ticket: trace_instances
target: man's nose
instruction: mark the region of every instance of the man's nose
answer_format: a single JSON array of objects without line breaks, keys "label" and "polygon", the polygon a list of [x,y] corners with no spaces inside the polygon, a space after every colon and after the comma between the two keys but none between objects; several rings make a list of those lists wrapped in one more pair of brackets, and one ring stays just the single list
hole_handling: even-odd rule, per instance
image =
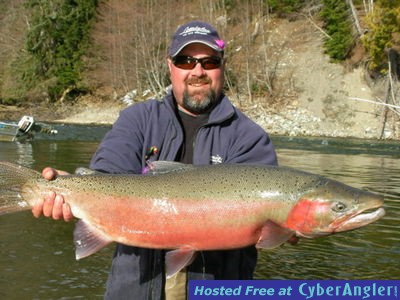
[{"label": "man's nose", "polygon": [[205,73],[205,71],[202,66],[200,62],[197,62],[195,66],[192,70],[192,74],[198,76],[204,75]]}]

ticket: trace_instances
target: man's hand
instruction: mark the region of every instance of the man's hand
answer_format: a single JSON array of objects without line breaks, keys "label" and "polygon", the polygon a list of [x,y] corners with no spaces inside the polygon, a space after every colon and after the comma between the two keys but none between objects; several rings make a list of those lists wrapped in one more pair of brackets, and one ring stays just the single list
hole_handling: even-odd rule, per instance
[{"label": "man's hand", "polygon": [[[73,219],[73,217],[70,206],[64,202],[64,199],[62,195],[58,195],[54,192],[50,192],[49,194],[45,196],[43,200],[39,202],[32,208],[32,212],[34,216],[38,218],[42,215],[47,217],[51,217],[56,220],[63,219],[66,221],[69,221]],[[68,172],[58,170],[48,167],[42,170],[42,176],[48,180],[53,180],[57,177],[61,175],[68,175]]]}]

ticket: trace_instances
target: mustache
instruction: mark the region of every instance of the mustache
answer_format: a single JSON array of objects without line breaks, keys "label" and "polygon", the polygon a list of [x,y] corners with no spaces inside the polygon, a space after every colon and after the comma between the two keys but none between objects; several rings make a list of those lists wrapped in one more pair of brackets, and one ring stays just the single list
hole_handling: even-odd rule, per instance
[{"label": "mustache", "polygon": [[208,77],[193,77],[188,79],[184,82],[187,84],[207,84],[211,83],[211,79]]}]

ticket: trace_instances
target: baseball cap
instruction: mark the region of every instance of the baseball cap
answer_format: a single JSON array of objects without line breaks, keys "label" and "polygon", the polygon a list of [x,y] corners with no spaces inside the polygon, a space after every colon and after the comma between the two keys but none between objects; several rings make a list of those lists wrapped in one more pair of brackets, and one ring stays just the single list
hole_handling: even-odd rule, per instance
[{"label": "baseball cap", "polygon": [[172,38],[171,44],[168,50],[168,54],[172,57],[176,56],[184,47],[192,43],[201,43],[206,45],[219,52],[224,51],[225,44],[223,40],[219,36],[215,28],[209,24],[201,21],[192,21],[187,23],[180,26],[174,34]]}]

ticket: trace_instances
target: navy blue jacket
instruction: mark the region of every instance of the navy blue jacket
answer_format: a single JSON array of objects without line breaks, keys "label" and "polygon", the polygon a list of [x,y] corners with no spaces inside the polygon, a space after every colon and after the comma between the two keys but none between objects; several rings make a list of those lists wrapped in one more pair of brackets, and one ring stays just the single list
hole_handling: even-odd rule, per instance
[{"label": "navy blue jacket", "polygon": [[[175,161],[184,140],[182,128],[176,114],[175,102],[171,93],[161,100],[151,100],[131,106],[122,111],[118,119],[103,140],[91,161],[91,168],[100,171],[110,173],[140,173],[146,166],[146,160],[162,160]],[[226,96],[222,96],[220,103],[210,112],[208,123],[200,128],[195,139],[193,160],[193,164],[202,165],[220,163],[249,163],[273,165],[277,164],[276,153],[267,133],[259,126],[234,107]],[[134,247],[118,244],[113,260],[109,277],[107,282],[106,299],[130,299],[133,295],[135,299],[164,299],[164,251]],[[254,246],[243,249],[224,251],[204,251],[202,255],[198,255],[194,262],[188,268],[188,279],[251,279],[255,268],[257,257],[256,250]],[[156,147],[158,151],[150,151]]]}]

